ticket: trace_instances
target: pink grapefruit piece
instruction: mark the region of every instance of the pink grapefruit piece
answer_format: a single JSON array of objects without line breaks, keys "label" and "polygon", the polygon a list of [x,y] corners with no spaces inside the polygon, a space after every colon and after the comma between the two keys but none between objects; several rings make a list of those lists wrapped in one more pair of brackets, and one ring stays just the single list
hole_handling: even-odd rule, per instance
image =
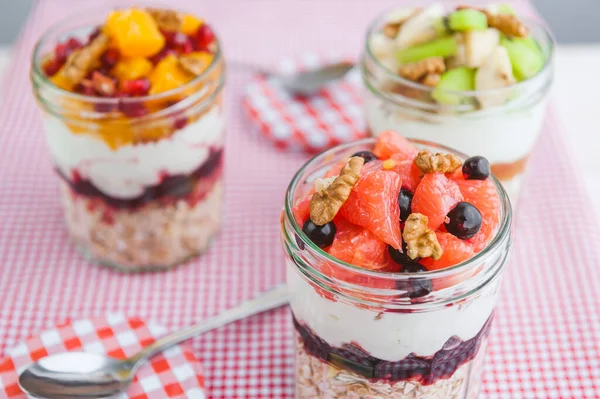
[{"label": "pink grapefruit piece", "polygon": [[412,160],[402,160],[403,155],[394,154],[390,159],[393,161],[393,166],[388,170],[392,170],[399,174],[402,180],[402,187],[414,192],[420,181],[422,177],[422,173]]},{"label": "pink grapefruit piece", "polygon": [[473,257],[474,253],[473,247],[465,241],[460,239],[449,233],[443,232],[436,232],[436,234],[438,241],[442,247],[443,253],[439,260],[435,260],[432,258],[425,258],[420,261],[428,270],[437,270],[449,267],[465,261]]},{"label": "pink grapefruit piece", "polygon": [[398,196],[402,183],[400,176],[393,171],[379,170],[372,170],[363,173],[344,204],[340,210],[340,214],[350,222],[354,224],[368,229],[383,242],[397,249],[401,248],[402,243],[399,220],[400,214],[398,203]]},{"label": "pink grapefruit piece", "polygon": [[481,180],[466,180],[463,175],[462,171],[458,170],[449,177],[458,185],[464,201],[468,202],[475,206],[480,212],[482,216],[482,226],[478,234],[468,240],[474,246],[475,252],[480,252],[487,244],[491,238],[499,223],[500,211],[500,199],[494,183],[491,179]]},{"label": "pink grapefruit piece", "polygon": [[412,160],[418,154],[418,149],[407,139],[398,133],[391,131],[384,131],[380,135],[372,152],[381,160],[385,160],[391,158],[394,154],[400,160]]},{"label": "pink grapefruit piece", "polygon": [[386,255],[387,245],[367,229],[360,226],[354,225],[342,218],[338,218],[336,222],[336,232],[334,240],[328,250],[329,254],[343,261],[366,269],[375,270],[381,269],[387,266],[387,262]]},{"label": "pink grapefruit piece", "polygon": [[411,207],[413,213],[420,213],[428,217],[428,225],[432,230],[436,230],[444,223],[446,216],[451,209],[463,198],[458,186],[455,182],[448,179],[445,175],[436,173],[426,174],[415,189]]}]

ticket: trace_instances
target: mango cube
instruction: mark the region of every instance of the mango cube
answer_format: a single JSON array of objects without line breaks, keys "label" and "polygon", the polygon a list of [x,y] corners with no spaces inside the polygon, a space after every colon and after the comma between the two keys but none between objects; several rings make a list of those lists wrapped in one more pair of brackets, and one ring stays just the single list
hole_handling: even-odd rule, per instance
[{"label": "mango cube", "polygon": [[186,72],[180,65],[178,60],[175,56],[170,54],[161,60],[156,66],[149,77],[151,84],[151,86],[149,94],[156,94],[177,88],[192,80],[195,76],[190,73]]},{"label": "mango cube", "polygon": [[153,65],[148,59],[141,57],[132,57],[128,58],[124,58],[118,61],[118,62],[113,69],[112,72],[119,80],[132,80],[144,77],[148,77],[153,69]]},{"label": "mango cube", "polygon": [[114,40],[122,55],[126,57],[150,57],[158,53],[163,47],[165,43],[165,39],[158,27],[155,21],[149,13],[141,9],[133,8],[131,9],[114,11],[109,14],[104,29],[105,33]]}]

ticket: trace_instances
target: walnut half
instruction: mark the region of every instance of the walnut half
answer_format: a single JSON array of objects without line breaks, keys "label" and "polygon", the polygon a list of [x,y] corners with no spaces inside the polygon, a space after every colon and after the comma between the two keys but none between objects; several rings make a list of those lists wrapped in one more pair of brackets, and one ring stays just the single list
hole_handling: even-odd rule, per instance
[{"label": "walnut half", "polygon": [[349,196],[352,189],[358,182],[364,161],[363,157],[351,157],[347,163],[341,171],[339,176],[323,190],[315,192],[312,197],[310,203],[310,220],[317,225],[323,225],[333,220],[340,209]]},{"label": "walnut half", "polygon": [[412,63],[407,64],[400,66],[398,72],[400,76],[409,80],[416,81],[430,74],[436,74],[438,75],[442,73],[446,70],[444,61],[444,57],[431,57]]},{"label": "walnut half", "polygon": [[74,85],[82,81],[91,69],[93,64],[99,59],[108,46],[109,38],[101,32],[90,44],[75,51],[68,57],[64,67],[64,76]]},{"label": "walnut half", "polygon": [[403,238],[407,246],[407,255],[412,259],[430,257],[437,260],[442,256],[443,250],[437,239],[435,232],[428,227],[428,217],[422,214],[416,213],[410,214],[405,223],[403,234]]},{"label": "walnut half", "polygon": [[436,153],[435,155],[428,150],[421,150],[418,154],[414,161],[417,167],[424,173],[450,173],[462,166],[463,162],[460,158],[452,154],[444,153]]}]

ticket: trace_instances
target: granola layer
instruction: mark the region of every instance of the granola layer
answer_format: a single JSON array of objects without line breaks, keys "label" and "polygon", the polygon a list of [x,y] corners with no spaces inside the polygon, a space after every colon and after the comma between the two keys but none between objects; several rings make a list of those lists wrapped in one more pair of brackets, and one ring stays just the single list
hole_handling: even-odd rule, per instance
[{"label": "granola layer", "polygon": [[218,232],[221,224],[222,183],[220,170],[210,179],[200,180],[186,198],[165,202],[156,201],[134,210],[110,208],[100,200],[78,195],[63,181],[61,181],[61,194],[67,226],[72,239],[83,252],[95,261],[124,271],[157,270],[171,267],[205,251],[208,247],[211,240]]}]

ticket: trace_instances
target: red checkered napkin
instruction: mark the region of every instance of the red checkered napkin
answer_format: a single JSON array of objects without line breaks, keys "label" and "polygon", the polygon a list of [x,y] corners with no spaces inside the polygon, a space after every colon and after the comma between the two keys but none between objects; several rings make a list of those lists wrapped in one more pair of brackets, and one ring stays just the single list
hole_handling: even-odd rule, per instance
[{"label": "red checkered napkin", "polygon": [[[7,356],[0,360],[0,397],[19,399],[28,397],[19,389],[17,382],[19,373],[28,365],[47,355],[68,351],[82,351],[105,354],[118,358],[124,358],[132,355],[167,332],[166,328],[152,324],[147,324],[136,318],[127,318],[121,314],[110,314],[103,318],[83,319],[66,323],[45,331],[22,342],[16,346],[6,351]],[[189,347],[183,345],[174,347],[154,357],[150,363],[142,366],[135,377],[127,393],[117,396],[118,399],[153,399],[176,398],[201,399],[206,398],[202,366]]]},{"label": "red checkered napkin", "polygon": [[[355,68],[343,78],[328,85],[319,92],[309,97],[296,96],[286,91],[276,77],[255,76],[247,86],[243,102],[243,107],[259,132],[271,140],[278,148],[314,152],[318,152],[341,143],[367,137],[367,130],[362,107],[360,79],[360,72]],[[283,75],[291,74],[297,71],[317,68],[322,65],[338,62],[344,58],[318,56],[314,54],[306,54],[297,59],[286,59],[281,62],[279,73]]]}]

